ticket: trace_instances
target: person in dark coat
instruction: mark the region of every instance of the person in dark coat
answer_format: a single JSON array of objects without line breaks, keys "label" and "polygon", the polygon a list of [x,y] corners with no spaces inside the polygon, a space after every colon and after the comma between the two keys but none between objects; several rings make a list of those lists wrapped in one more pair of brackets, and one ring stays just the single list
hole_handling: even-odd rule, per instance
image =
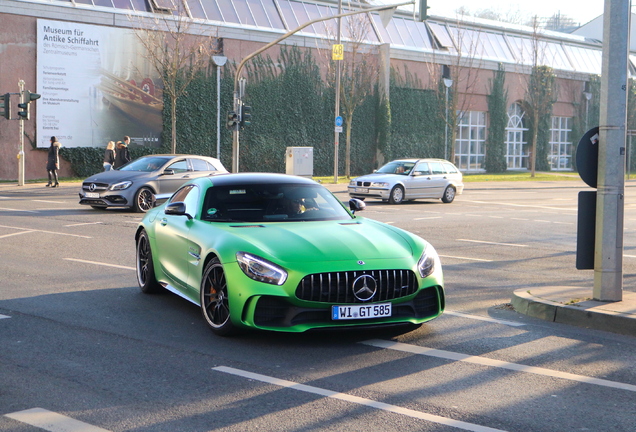
[{"label": "person in dark coat", "polygon": [[125,142],[118,141],[116,146],[115,155],[115,161],[113,167],[116,169],[126,164],[131,160],[128,148]]},{"label": "person in dark coat", "polygon": [[45,187],[59,187],[58,176],[57,171],[59,168],[59,151],[61,144],[57,140],[55,136],[53,136],[49,139],[51,143],[48,152],[48,158],[46,167],[48,175],[48,182]]},{"label": "person in dark coat", "polygon": [[115,143],[114,141],[110,141],[107,145],[105,152],[103,163],[104,169],[104,171],[108,171],[111,170],[113,165],[115,161]]}]

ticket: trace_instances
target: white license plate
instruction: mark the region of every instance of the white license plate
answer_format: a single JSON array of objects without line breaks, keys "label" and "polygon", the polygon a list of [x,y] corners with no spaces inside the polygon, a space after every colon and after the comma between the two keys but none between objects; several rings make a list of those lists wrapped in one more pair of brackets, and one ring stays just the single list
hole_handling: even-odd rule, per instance
[{"label": "white license plate", "polygon": [[368,188],[356,188],[356,190],[354,190],[358,193],[368,193]]},{"label": "white license plate", "polygon": [[85,195],[86,198],[100,198],[100,194],[99,193],[91,192],[86,192]]},{"label": "white license plate", "polygon": [[391,317],[392,305],[391,303],[384,303],[382,304],[358,305],[332,306],[332,320],[343,320],[366,319],[385,317]]}]

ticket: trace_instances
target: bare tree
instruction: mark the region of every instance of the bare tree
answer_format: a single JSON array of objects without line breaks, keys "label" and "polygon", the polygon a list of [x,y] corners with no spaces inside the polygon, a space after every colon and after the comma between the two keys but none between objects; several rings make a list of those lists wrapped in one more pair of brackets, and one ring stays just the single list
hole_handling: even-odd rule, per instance
[{"label": "bare tree", "polygon": [[525,101],[525,108],[528,113],[532,128],[531,135],[532,142],[531,151],[531,177],[535,176],[536,171],[540,123],[543,118],[551,113],[553,104],[556,100],[557,95],[556,78],[551,67],[545,65],[546,47],[546,42],[542,40],[542,36],[539,26],[538,20],[535,16],[533,23],[532,48],[532,68],[527,81]]},{"label": "bare tree", "polygon": [[[442,61],[434,59],[432,63],[428,63],[429,73],[437,90],[440,94],[440,99],[445,98],[445,87],[444,80],[450,80],[448,106],[439,104],[443,110],[440,114],[446,123],[450,134],[449,138],[450,148],[448,159],[455,162],[457,130],[458,123],[472,107],[474,102],[472,95],[476,93],[481,65],[482,46],[480,40],[480,30],[463,28],[461,18],[456,23],[447,25],[448,32],[451,36],[452,46],[448,46],[450,60]],[[446,68],[439,69],[439,65],[445,63]],[[443,70],[447,70],[447,76],[444,76]]]},{"label": "bare tree", "polygon": [[[341,75],[340,102],[346,127],[345,148],[345,177],[351,177],[351,135],[353,127],[353,119],[356,109],[363,104],[372,93],[378,78],[379,70],[373,46],[365,43],[367,33],[372,30],[368,14],[348,16],[343,22],[343,32],[346,36],[344,60],[341,61]],[[335,77],[336,71],[336,62],[329,59],[326,63],[328,68],[329,77]],[[330,42],[336,40],[335,35],[331,35],[333,28],[327,26]],[[331,51],[323,50],[325,55],[331,55]]]},{"label": "bare tree", "polygon": [[205,34],[206,29],[196,27],[193,23],[189,9],[185,0],[152,0],[151,4],[156,11],[151,18],[136,17],[130,16],[135,32],[145,51],[145,56],[162,79],[163,83],[163,93],[169,98],[171,107],[171,153],[176,154],[176,107],[178,98],[186,94],[188,86],[200,72],[207,68],[212,55],[218,52],[219,40],[215,35]]}]

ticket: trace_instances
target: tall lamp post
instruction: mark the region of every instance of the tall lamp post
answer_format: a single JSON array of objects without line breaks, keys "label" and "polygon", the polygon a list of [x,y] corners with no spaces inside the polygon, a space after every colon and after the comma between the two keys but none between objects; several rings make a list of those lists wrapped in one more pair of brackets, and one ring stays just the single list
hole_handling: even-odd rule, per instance
[{"label": "tall lamp post", "polygon": [[216,145],[217,149],[217,159],[221,160],[220,159],[221,155],[220,154],[220,123],[221,119],[220,112],[221,86],[220,73],[220,68],[225,65],[227,61],[227,57],[223,56],[213,56],[212,59],[216,66],[217,90],[217,141]]},{"label": "tall lamp post", "polygon": [[[336,67],[335,100],[335,118],[340,117],[340,98],[341,76],[341,60],[336,60]],[[337,184],[338,182],[339,154],[339,132],[337,128],[335,129],[334,146],[334,183]],[[342,17],[337,17],[337,39],[336,43],[339,47],[341,44],[341,23]],[[342,0],[338,0],[338,15],[342,15]]]},{"label": "tall lamp post", "polygon": [[[345,13],[341,13],[334,16],[327,16],[314,19],[309,21],[290,31],[243,58],[237,67],[235,74],[234,85],[234,102],[233,106],[236,113],[240,104],[239,87],[239,79],[242,69],[247,61],[271,47],[301,30],[315,23],[333,19],[345,17],[363,13],[376,12],[387,10],[395,10],[397,7],[414,4],[416,0],[410,0],[406,2],[362,9]],[[238,172],[239,142],[239,128],[237,124],[232,130],[233,136],[232,159],[232,172]]]},{"label": "tall lamp post", "polygon": [[445,151],[444,158],[448,161],[448,122],[449,124],[448,114],[449,106],[448,108],[449,100],[449,90],[453,83],[453,80],[447,77],[443,78],[443,82],[445,86]]}]

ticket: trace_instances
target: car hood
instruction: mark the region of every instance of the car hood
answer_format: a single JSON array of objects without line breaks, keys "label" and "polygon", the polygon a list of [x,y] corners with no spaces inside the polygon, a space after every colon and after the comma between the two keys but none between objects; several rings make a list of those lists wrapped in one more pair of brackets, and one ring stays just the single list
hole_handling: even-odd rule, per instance
[{"label": "car hood", "polygon": [[242,227],[235,225],[228,228],[245,242],[239,246],[243,251],[253,253],[268,259],[275,259],[278,263],[341,261],[349,260],[406,259],[412,258],[415,252],[421,253],[423,245],[418,245],[414,236],[397,228],[370,220],[360,218],[350,221],[301,222],[275,223]]},{"label": "car hood", "polygon": [[408,176],[396,174],[377,173],[373,173],[352,179],[355,181],[381,182],[394,183],[398,182],[400,179],[404,179],[408,177]]},{"label": "car hood", "polygon": [[111,184],[123,181],[129,181],[136,180],[142,178],[147,178],[156,176],[156,173],[141,171],[125,171],[111,170],[100,173],[91,176],[84,180],[84,183],[104,183]]}]

